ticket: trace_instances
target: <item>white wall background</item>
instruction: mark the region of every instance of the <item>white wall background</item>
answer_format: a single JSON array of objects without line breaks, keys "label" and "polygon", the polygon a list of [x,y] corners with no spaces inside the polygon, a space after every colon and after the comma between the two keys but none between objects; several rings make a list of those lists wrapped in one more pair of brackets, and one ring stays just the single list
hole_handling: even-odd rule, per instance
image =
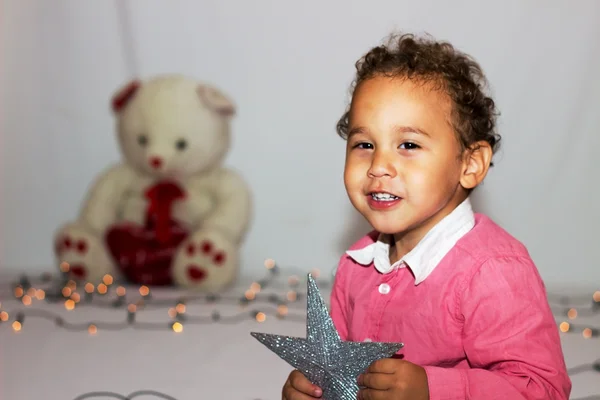
[{"label": "white wall background", "polygon": [[2,0],[1,165],[0,264],[4,271],[52,271],[52,234],[60,224],[75,217],[89,184],[101,170],[120,158],[108,102],[115,89],[133,76],[147,77],[158,73],[181,72],[218,85],[236,100],[239,112],[233,123],[234,144],[226,163],[241,170],[255,192],[255,218],[244,248],[244,275],[262,275],[263,260],[270,256],[283,265],[330,270],[348,245],[368,229],[357,217],[345,195],[342,180],[344,143],[333,131],[345,106],[356,59],[394,29],[431,33],[475,55],[487,72],[503,117],[499,121],[504,146],[487,181],[475,196],[477,209],[488,213],[528,246],[547,285],[600,286],[600,267],[597,262],[600,187],[596,157],[600,144],[600,2],[596,0],[560,1],[462,1],[352,0],[256,1],[228,0],[130,1]]}]

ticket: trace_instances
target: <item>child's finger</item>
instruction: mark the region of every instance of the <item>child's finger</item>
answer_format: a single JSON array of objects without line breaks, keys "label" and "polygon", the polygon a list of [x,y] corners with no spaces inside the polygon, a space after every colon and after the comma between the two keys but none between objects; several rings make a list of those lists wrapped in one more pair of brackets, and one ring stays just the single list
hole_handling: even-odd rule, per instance
[{"label": "child's finger", "polygon": [[307,394],[297,390],[293,387],[289,381],[284,388],[282,395],[282,400],[314,400],[318,398],[318,397]]},{"label": "child's finger", "polygon": [[367,372],[358,376],[357,383],[359,386],[366,387],[372,389],[383,390],[387,390],[393,388],[394,384],[394,376],[390,374],[382,373],[371,373]]},{"label": "child's finger", "polygon": [[404,362],[405,361],[397,359],[389,358],[383,358],[375,361],[367,367],[367,372],[376,373],[386,373],[390,374],[395,373],[398,368],[401,367]]},{"label": "child's finger", "polygon": [[292,387],[298,391],[317,398],[322,395],[322,390],[317,386],[313,384],[299,371],[295,370],[290,375],[289,379]]}]

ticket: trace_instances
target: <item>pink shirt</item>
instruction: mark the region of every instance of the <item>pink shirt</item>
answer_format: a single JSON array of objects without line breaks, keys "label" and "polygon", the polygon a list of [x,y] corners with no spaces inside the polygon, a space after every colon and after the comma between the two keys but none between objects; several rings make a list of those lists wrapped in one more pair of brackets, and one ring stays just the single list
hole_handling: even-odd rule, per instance
[{"label": "pink shirt", "polygon": [[[484,215],[475,214],[474,226],[461,236],[426,275],[415,280],[409,261],[402,267],[395,267],[384,273],[371,262],[360,264],[347,254],[340,259],[331,296],[331,316],[343,340],[357,341],[402,342],[406,345],[397,356],[424,367],[428,377],[430,400],[494,399],[503,400],[568,400],[572,388],[566,369],[558,329],[548,303],[543,282],[525,246]],[[379,235],[372,231],[352,246],[351,251],[373,246]]]}]

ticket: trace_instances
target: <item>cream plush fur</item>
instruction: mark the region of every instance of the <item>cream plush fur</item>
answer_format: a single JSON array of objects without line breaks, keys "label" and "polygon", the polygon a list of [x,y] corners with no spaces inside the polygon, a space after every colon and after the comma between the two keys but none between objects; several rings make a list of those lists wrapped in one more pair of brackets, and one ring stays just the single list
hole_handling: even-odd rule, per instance
[{"label": "cream plush fur", "polygon": [[[160,273],[148,268],[151,257],[170,257],[169,273],[173,284],[208,291],[216,291],[230,284],[237,277],[239,266],[239,251],[250,222],[252,203],[250,190],[243,179],[234,171],[223,166],[223,160],[229,150],[230,140],[230,120],[235,111],[232,101],[223,93],[210,85],[179,75],[163,75],[143,81],[136,80],[117,91],[112,102],[123,161],[107,169],[90,188],[77,220],[62,227],[57,233],[55,239],[57,261],[69,263],[71,273],[86,281],[98,284],[106,274],[116,277],[122,277],[141,284],[165,284],[165,280],[157,278]],[[150,202],[145,193],[151,186],[166,180],[176,183],[186,196],[173,202],[170,213],[173,221],[186,232],[181,243],[150,255],[147,251],[135,250],[134,257],[137,267],[126,270],[110,250],[108,242],[108,232],[116,226],[129,226],[139,230],[146,222],[146,215]],[[154,232],[151,228],[147,233],[137,233],[138,240],[142,241]],[[112,238],[115,247],[127,242],[117,235]]]}]

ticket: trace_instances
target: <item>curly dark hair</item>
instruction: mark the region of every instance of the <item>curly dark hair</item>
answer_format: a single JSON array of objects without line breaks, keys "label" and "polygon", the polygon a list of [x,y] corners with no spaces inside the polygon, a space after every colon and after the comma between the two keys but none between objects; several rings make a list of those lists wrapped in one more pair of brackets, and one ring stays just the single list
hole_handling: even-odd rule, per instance
[{"label": "curly dark hair", "polygon": [[[460,144],[463,150],[480,141],[487,141],[495,154],[499,146],[501,138],[496,131],[496,119],[499,114],[493,99],[483,92],[488,83],[480,66],[471,56],[461,52],[449,43],[437,41],[428,36],[417,38],[412,34],[391,34],[388,46],[384,45],[373,48],[356,62],[356,77],[351,87],[351,95],[360,83],[376,76],[402,77],[435,84],[437,89],[441,89],[449,96],[453,103],[452,124]],[[337,123],[337,132],[343,139],[347,139],[349,122],[350,106]]]}]

